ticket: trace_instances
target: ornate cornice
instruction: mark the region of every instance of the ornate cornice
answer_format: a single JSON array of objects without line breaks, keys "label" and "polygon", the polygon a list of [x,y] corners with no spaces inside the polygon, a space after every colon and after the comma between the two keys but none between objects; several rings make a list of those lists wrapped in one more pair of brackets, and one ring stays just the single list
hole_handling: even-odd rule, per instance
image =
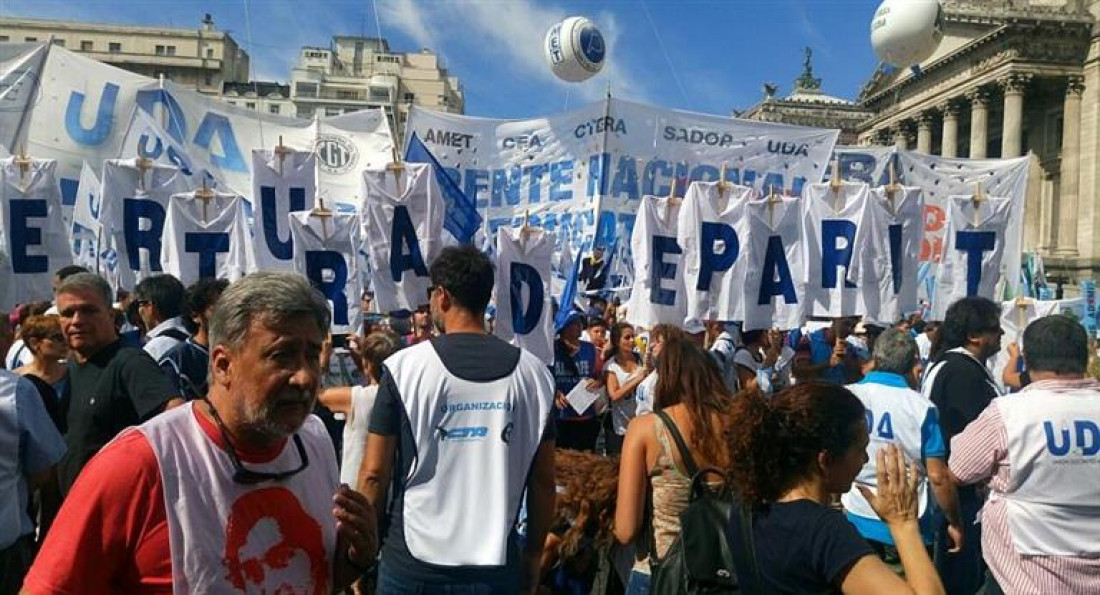
[{"label": "ornate cornice", "polygon": [[971,103],[972,107],[987,107],[992,97],[991,91],[986,87],[978,87],[968,90],[965,94],[966,99]]},{"label": "ornate cornice", "polygon": [[1013,94],[1023,94],[1035,76],[1030,73],[1011,73],[997,82],[1001,87],[1006,95]]},{"label": "ornate cornice", "polygon": [[1067,84],[1066,91],[1067,95],[1076,95],[1078,99],[1080,99],[1085,89],[1085,80],[1083,76],[1077,75],[1072,75],[1067,77]]}]

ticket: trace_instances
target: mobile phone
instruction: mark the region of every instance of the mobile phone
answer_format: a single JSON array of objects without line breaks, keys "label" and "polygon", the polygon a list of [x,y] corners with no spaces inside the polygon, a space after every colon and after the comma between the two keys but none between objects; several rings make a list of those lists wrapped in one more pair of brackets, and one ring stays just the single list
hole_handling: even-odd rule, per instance
[{"label": "mobile phone", "polygon": [[332,336],[332,344],[333,348],[346,348],[348,344],[348,334],[336,334]]}]

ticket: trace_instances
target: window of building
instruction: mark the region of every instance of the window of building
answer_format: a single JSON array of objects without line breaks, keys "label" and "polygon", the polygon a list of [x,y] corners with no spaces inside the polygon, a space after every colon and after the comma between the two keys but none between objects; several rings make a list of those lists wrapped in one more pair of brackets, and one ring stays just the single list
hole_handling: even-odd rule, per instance
[{"label": "window of building", "polygon": [[403,99],[405,103],[413,103],[415,100],[415,95],[416,94],[407,92],[403,94]]},{"label": "window of building", "polygon": [[121,43],[115,42],[109,42],[109,52],[113,53],[117,53],[121,52]]},{"label": "window of building", "polygon": [[315,113],[315,109],[312,107],[297,107],[297,117],[302,118],[312,118]]},{"label": "window of building", "polygon": [[400,58],[397,56],[381,55],[376,56],[376,62],[387,63],[391,63],[396,64],[400,63]]},{"label": "window of building", "polygon": [[385,88],[373,87],[370,90],[370,100],[377,102],[388,102],[390,99],[389,91]]},{"label": "window of building", "polygon": [[350,100],[359,100],[359,93],[355,91],[343,90],[337,90],[335,93],[337,99]]},{"label": "window of building", "polygon": [[232,100],[228,100],[227,103],[231,105],[237,105],[237,102]]},{"label": "window of building", "polygon": [[314,83],[299,82],[295,84],[295,95],[302,97],[317,97],[318,85]]},{"label": "window of building", "polygon": [[159,56],[164,56],[165,54],[165,46],[163,45],[156,45],[155,48],[155,54]]},{"label": "window of building", "polygon": [[272,104],[274,105],[269,105],[269,113],[277,115],[280,114],[280,105],[276,105]]},{"label": "window of building", "polygon": [[65,40],[63,39],[55,39],[51,42],[55,45],[61,47],[65,47]]},{"label": "window of building", "polygon": [[86,52],[93,51],[94,45],[92,41],[88,40],[82,40],[81,43],[80,50]]},{"label": "window of building", "polygon": [[206,53],[206,57],[211,59],[214,58],[214,49],[212,48],[207,48]]},{"label": "window of building", "polygon": [[7,42],[10,40],[9,36],[5,35],[0,35],[0,42]]},{"label": "window of building", "polygon": [[209,86],[213,84],[213,78],[211,73],[205,73],[204,76],[204,85]]},{"label": "window of building", "polygon": [[29,36],[25,38],[25,42],[29,43],[36,42],[37,42],[37,37],[33,37]]},{"label": "window of building", "polygon": [[245,106],[249,109],[255,110],[256,108],[256,102],[246,102]]},{"label": "window of building", "polygon": [[338,108],[326,108],[325,111],[325,115],[328,116],[336,116],[341,114],[341,110]]},{"label": "window of building", "polygon": [[170,46],[166,46],[166,55],[171,56],[175,56],[176,54],[176,46],[168,45]]}]

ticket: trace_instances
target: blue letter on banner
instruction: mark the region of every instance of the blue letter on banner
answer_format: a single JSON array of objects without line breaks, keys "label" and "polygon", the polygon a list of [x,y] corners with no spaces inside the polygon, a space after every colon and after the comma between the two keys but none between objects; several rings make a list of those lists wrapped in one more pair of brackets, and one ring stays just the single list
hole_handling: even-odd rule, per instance
[{"label": "blue letter on banner", "polygon": [[[141,270],[140,259],[140,249],[144,248],[148,250],[151,271],[158,272],[162,271],[160,262],[161,248],[161,239],[166,216],[164,208],[154,200],[135,198],[126,198],[124,202],[124,223],[123,230],[126,250],[131,270],[136,271]],[[141,230],[140,219],[148,220],[150,224],[148,229]]]},{"label": "blue letter on banner", "polygon": [[[523,335],[529,334],[536,326],[542,315],[544,297],[543,282],[536,268],[524,263],[512,262],[510,269],[510,301],[514,334]],[[529,300],[525,309],[522,299],[522,285],[527,285],[529,289]]]},{"label": "blue letter on banner", "polygon": [[791,304],[798,303],[781,236],[774,235],[769,237],[762,272],[762,280],[758,296],[758,305],[765,305],[770,303],[773,296],[783,295],[786,303]]},{"label": "blue letter on banner", "polygon": [[393,281],[397,283],[401,281],[403,272],[412,269],[417,276],[428,277],[427,268],[422,257],[416,232],[407,208],[403,206],[397,206],[394,210],[391,238],[390,270]]},{"label": "blue letter on banner", "polygon": [[[712,275],[716,272],[722,272],[728,270],[737,260],[739,253],[739,239],[733,227],[725,223],[703,222],[700,236],[700,274],[695,288],[699,291],[709,291]],[[720,241],[724,244],[723,250],[719,253],[715,251],[715,244]]]},{"label": "blue letter on banner", "polygon": [[27,250],[30,245],[42,245],[42,234],[40,228],[28,225],[28,219],[32,217],[45,219],[48,215],[48,205],[45,200],[18,199],[10,201],[9,208],[11,225],[10,238],[10,245],[13,272],[19,274],[47,273],[49,269],[48,257],[44,255],[28,255]]},{"label": "blue letter on banner", "polygon": [[[346,261],[340,253],[333,251],[306,251],[305,255],[306,267],[306,275],[310,281],[326,298],[332,302],[333,323],[341,326],[349,324],[346,290],[348,273]],[[325,281],[325,271],[332,271],[332,277],[330,281]]]},{"label": "blue letter on banner", "polygon": [[966,278],[967,286],[966,297],[976,296],[981,281],[982,271],[982,261],[983,253],[994,249],[996,242],[996,232],[988,231],[983,232],[975,231],[957,231],[955,241],[957,250],[967,252],[967,261]]},{"label": "blue letter on banner", "polygon": [[675,238],[655,235],[653,239],[651,256],[650,291],[649,299],[651,303],[669,306],[675,305],[676,294],[674,290],[663,289],[660,284],[663,279],[675,279],[677,268],[676,263],[667,263],[663,261],[665,254],[682,254],[682,250]]},{"label": "blue letter on banner", "polygon": [[199,278],[212,278],[217,277],[217,270],[216,259],[218,253],[228,253],[230,245],[229,233],[196,232],[185,234],[185,251],[191,253],[197,253],[199,257]]},{"label": "blue letter on banner", "polygon": [[[853,245],[857,227],[854,222],[847,220],[824,220],[822,224],[822,289],[836,289],[838,277],[837,272],[838,267],[844,267],[846,273],[850,266],[853,254]],[[851,289],[858,287],[846,279],[845,273],[844,287]],[[843,237],[845,241],[843,248],[838,248],[836,241]]]},{"label": "blue letter on banner", "polygon": [[[293,256],[293,242],[288,230],[288,239],[284,242],[279,236],[279,220],[286,221],[286,217],[279,218],[276,199],[275,188],[270,186],[261,186],[261,198],[260,203],[262,223],[266,245],[273,256],[280,260],[290,260]],[[305,210],[305,195],[304,188],[292,186],[289,190],[289,199],[288,212]]]}]

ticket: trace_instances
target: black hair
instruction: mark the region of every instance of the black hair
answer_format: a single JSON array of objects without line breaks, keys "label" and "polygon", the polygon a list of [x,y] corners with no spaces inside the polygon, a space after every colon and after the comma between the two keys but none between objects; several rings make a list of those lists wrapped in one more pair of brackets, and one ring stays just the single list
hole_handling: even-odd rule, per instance
[{"label": "black hair", "polygon": [[1027,326],[1023,336],[1023,353],[1026,366],[1030,372],[1050,372],[1058,374],[1084,374],[1087,368],[1088,358],[1088,337],[1085,329],[1078,321],[1066,315],[1056,314],[1040,318]]},{"label": "black hair", "polygon": [[954,302],[948,308],[932,349],[931,354],[933,358],[948,350],[966,346],[970,338],[998,328],[1000,323],[1001,307],[995,302],[983,297],[967,297]]},{"label": "black hair", "polygon": [[134,290],[134,302],[151,302],[157,309],[161,317],[165,320],[185,314],[184,305],[186,290],[182,283],[175,277],[169,274],[158,274],[146,278],[139,282]]},{"label": "black hair", "polygon": [[475,315],[482,315],[486,309],[490,299],[495,280],[494,266],[488,257],[476,248],[469,245],[445,247],[430,266],[429,272],[433,285],[444,288],[457,305]]},{"label": "black hair", "polygon": [[77,265],[68,265],[59,269],[54,275],[59,281],[63,281],[68,277],[78,273],[86,273],[90,272],[87,268]]},{"label": "black hair", "polygon": [[[201,316],[208,308],[214,304],[229,285],[229,281],[224,279],[202,278],[194,283],[186,289],[186,303],[188,312],[193,316]],[[187,325],[194,333],[196,330],[193,321],[187,319]]]}]

